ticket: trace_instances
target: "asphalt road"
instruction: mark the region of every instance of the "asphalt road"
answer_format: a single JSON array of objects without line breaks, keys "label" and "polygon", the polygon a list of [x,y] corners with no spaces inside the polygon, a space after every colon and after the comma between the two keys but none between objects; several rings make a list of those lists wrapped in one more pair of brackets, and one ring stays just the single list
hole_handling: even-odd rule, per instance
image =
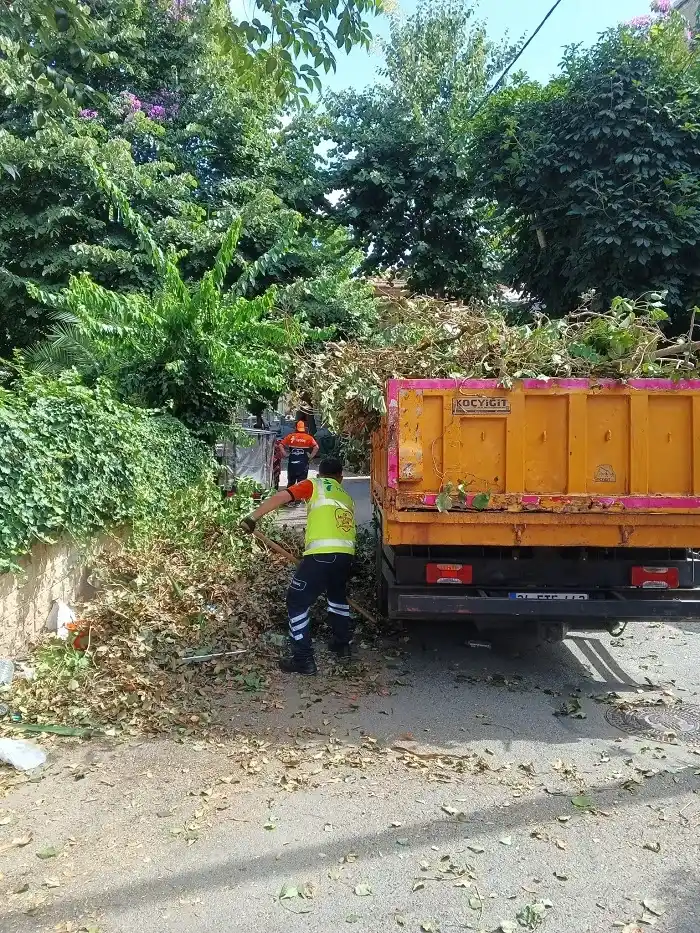
[{"label": "asphalt road", "polygon": [[49,768],[40,781],[8,787],[0,803],[0,928],[3,932],[88,930],[103,933],[221,933],[258,930],[273,933],[360,931],[542,930],[546,933],[639,933],[696,933],[700,914],[700,746],[667,732],[654,738],[630,735],[609,723],[621,698],[632,705],[654,702],[651,715],[659,720],[669,709],[690,721],[700,688],[700,624],[630,626],[620,639],[590,633],[518,658],[468,646],[470,633],[456,626],[422,626],[377,646],[360,646],[361,659],[374,673],[361,685],[323,674],[312,681],[278,675],[266,694],[240,697],[222,710],[227,733],[216,739],[164,739],[110,744],[49,742]]}]

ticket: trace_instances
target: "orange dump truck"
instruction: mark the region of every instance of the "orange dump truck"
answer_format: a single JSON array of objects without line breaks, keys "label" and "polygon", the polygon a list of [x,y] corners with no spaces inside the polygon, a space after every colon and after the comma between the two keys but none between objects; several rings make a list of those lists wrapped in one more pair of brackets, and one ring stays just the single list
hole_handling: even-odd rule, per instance
[{"label": "orange dump truck", "polygon": [[387,414],[372,441],[372,494],[379,526],[378,566],[382,607],[389,618],[470,618],[481,630],[520,622],[542,627],[544,637],[561,638],[568,628],[609,629],[631,619],[700,617],[700,566],[694,549],[700,549],[700,382],[642,379],[629,381],[564,379],[518,381],[507,389],[494,380],[396,379],[387,383]]}]

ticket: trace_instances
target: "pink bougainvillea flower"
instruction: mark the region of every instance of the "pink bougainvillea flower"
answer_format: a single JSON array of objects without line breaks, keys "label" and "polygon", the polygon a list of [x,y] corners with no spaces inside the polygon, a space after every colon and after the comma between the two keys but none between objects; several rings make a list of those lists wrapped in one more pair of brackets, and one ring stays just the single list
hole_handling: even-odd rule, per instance
[{"label": "pink bougainvillea flower", "polygon": [[142,109],[142,102],[131,92],[124,91],[120,96],[122,97],[125,105],[130,112],[133,113]]},{"label": "pink bougainvillea flower", "polygon": [[163,120],[166,116],[166,111],[164,107],[160,105],[150,104],[143,106],[147,116],[153,120]]}]

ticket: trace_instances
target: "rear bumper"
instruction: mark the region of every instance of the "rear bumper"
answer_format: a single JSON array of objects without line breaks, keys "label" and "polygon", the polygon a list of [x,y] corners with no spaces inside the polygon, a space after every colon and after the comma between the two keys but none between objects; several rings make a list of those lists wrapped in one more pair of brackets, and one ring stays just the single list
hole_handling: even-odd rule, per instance
[{"label": "rear bumper", "polygon": [[434,587],[426,588],[390,586],[388,594],[389,617],[399,619],[434,618],[462,620],[468,617],[481,618],[509,618],[515,620],[565,622],[572,624],[605,626],[616,621],[674,619],[700,619],[700,591],[674,591],[673,596],[661,596],[657,593],[646,598],[637,596],[630,598],[620,595],[610,598],[592,598],[585,600],[545,600],[515,599],[504,597],[476,596],[437,592]]}]

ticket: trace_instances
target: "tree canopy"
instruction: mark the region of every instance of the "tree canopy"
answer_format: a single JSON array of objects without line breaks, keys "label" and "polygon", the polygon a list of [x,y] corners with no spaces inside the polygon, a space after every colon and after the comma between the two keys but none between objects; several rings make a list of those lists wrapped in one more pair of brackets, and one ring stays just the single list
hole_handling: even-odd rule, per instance
[{"label": "tree canopy", "polygon": [[500,217],[506,228],[507,275],[510,283],[543,301],[552,314],[562,314],[576,306],[582,293],[596,290],[596,307],[606,307],[616,295],[636,295],[650,291],[668,290],[667,306],[679,325],[700,298],[700,271],[696,260],[700,233],[700,48],[679,14],[642,18],[605,34],[591,50],[572,48],[566,53],[561,74],[544,87],[523,80],[493,96],[478,119],[478,131],[470,156],[477,173],[480,193],[497,199]]},{"label": "tree canopy", "polygon": [[[267,252],[291,224],[297,239],[257,285],[261,288],[325,274],[335,256],[346,270],[350,245],[337,230],[337,223],[319,217],[318,207],[323,198],[311,149],[280,122],[285,108],[303,102],[319,81],[317,70],[334,68],[336,52],[369,41],[365,15],[379,10],[378,0],[306,3],[261,0],[258,18],[238,23],[220,0],[96,0],[88,8],[67,6],[59,25],[53,7],[26,1],[0,8],[0,32],[5,53],[0,57],[0,82],[5,92],[0,105],[0,194],[5,208],[0,223],[0,355],[31,344],[47,330],[47,308],[27,288],[31,283],[47,293],[67,285],[71,276],[87,272],[103,287],[125,291],[158,287],[152,265],[94,178],[96,164],[121,188],[163,249],[170,245],[180,254],[179,265],[186,279],[197,279],[211,266],[227,230],[239,215],[244,219],[242,235],[231,263],[231,280]],[[315,66],[304,63],[310,54]]]},{"label": "tree canopy", "polygon": [[490,217],[489,197],[476,196],[466,155],[471,113],[503,60],[505,48],[488,42],[484,25],[476,20],[471,5],[452,0],[436,0],[421,4],[412,16],[391,18],[390,38],[383,48],[385,62],[381,85],[363,92],[349,92],[328,98],[325,130],[332,142],[327,190],[340,192],[332,215],[350,228],[356,243],[366,251],[364,269],[395,272],[406,276],[412,289],[440,295],[484,298],[493,286],[498,269],[497,243]]}]

